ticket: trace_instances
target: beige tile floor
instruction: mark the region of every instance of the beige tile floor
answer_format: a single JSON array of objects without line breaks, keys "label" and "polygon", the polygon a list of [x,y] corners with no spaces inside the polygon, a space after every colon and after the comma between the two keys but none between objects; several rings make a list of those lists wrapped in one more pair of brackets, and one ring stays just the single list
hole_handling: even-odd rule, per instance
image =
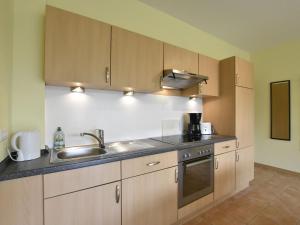
[{"label": "beige tile floor", "polygon": [[265,225],[300,225],[300,175],[288,173],[270,168],[255,166],[255,180],[251,183],[250,187],[215,207],[210,209],[184,225]]}]

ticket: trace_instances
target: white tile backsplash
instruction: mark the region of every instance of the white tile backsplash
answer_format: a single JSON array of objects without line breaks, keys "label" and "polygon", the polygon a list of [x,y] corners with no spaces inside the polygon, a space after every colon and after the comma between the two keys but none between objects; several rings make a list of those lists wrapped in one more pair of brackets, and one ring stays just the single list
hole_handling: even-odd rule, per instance
[{"label": "white tile backsplash", "polygon": [[185,97],[169,96],[135,93],[135,96],[123,96],[123,92],[107,91],[103,91],[87,89],[85,93],[71,93],[69,88],[59,87],[47,86],[46,91],[45,110],[46,144],[52,147],[53,143],[53,136],[57,127],[61,126],[66,136],[66,145],[70,146],[94,143],[90,137],[80,137],[78,133],[85,132],[93,132],[94,129],[104,129],[106,142],[161,136],[163,131],[168,134],[181,133],[183,128],[183,114],[189,112],[202,112],[202,99],[190,100]]}]

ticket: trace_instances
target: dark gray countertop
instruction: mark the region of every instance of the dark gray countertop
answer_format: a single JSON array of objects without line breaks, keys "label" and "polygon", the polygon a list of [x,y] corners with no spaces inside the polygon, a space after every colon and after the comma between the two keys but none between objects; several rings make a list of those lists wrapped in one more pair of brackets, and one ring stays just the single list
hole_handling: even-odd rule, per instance
[{"label": "dark gray countertop", "polygon": [[145,139],[142,141],[147,141],[154,147],[146,149],[128,152],[119,152],[115,154],[108,155],[104,155],[88,159],[77,160],[60,163],[50,163],[50,153],[42,152],[42,156],[38,159],[28,161],[20,162],[15,162],[9,159],[4,160],[0,165],[0,181],[44,174],[74,169],[90,166],[102,164],[110,162],[123,160],[133,158],[172,151],[209,144],[231,140],[236,138],[232,136],[225,136],[213,135],[208,139],[204,139],[199,141],[181,144],[174,145],[161,142],[156,140],[150,139]]}]

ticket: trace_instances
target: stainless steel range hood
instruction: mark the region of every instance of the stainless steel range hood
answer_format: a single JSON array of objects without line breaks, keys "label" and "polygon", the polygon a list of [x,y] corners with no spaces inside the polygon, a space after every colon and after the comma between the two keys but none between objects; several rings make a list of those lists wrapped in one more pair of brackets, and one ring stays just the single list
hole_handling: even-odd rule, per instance
[{"label": "stainless steel range hood", "polygon": [[169,70],[164,70],[164,74],[161,79],[161,87],[165,89],[185,89],[196,85],[203,82],[207,83],[208,77],[206,76],[194,74],[184,71],[173,69],[167,69]]}]

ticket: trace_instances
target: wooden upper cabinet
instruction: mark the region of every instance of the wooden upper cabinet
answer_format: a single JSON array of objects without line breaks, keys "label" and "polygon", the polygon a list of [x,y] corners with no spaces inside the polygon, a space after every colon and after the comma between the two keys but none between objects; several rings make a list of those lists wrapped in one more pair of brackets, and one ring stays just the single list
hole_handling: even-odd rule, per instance
[{"label": "wooden upper cabinet", "polygon": [[0,182],[0,225],[43,225],[43,185],[42,176],[38,175],[40,176],[35,176]]},{"label": "wooden upper cabinet", "polygon": [[236,85],[242,87],[250,88],[254,88],[253,71],[253,66],[247,61],[240,58],[235,57],[236,71]]},{"label": "wooden upper cabinet", "polygon": [[112,27],[112,41],[111,62],[112,74],[111,72],[112,79],[111,81],[112,89],[119,90],[134,89],[135,91],[146,92],[154,92],[160,90],[160,78],[163,73],[163,43],[159,41],[116,27]]},{"label": "wooden upper cabinet", "polygon": [[187,71],[191,73],[198,74],[198,54],[194,52],[178,47],[168,44],[164,43],[164,69],[174,69],[183,70]]},{"label": "wooden upper cabinet", "polygon": [[182,92],[183,96],[192,96],[194,95],[199,96],[197,95],[206,96],[212,96],[216,97],[219,96],[219,88],[219,61],[210,57],[199,54],[199,74],[207,76],[209,78],[207,82],[207,84],[203,83],[184,90]]},{"label": "wooden upper cabinet", "polygon": [[53,7],[47,6],[46,13],[45,55],[45,82],[50,85],[71,86],[81,84],[85,87],[96,88],[106,88],[110,86],[109,74],[110,66],[110,52],[111,30],[111,26],[95,20],[59,9]]},{"label": "wooden upper cabinet", "polygon": [[215,59],[199,54],[199,74],[202,75],[208,76],[209,80],[208,78],[207,84],[203,84],[201,87],[201,94],[205,96],[219,96],[219,61]]}]

